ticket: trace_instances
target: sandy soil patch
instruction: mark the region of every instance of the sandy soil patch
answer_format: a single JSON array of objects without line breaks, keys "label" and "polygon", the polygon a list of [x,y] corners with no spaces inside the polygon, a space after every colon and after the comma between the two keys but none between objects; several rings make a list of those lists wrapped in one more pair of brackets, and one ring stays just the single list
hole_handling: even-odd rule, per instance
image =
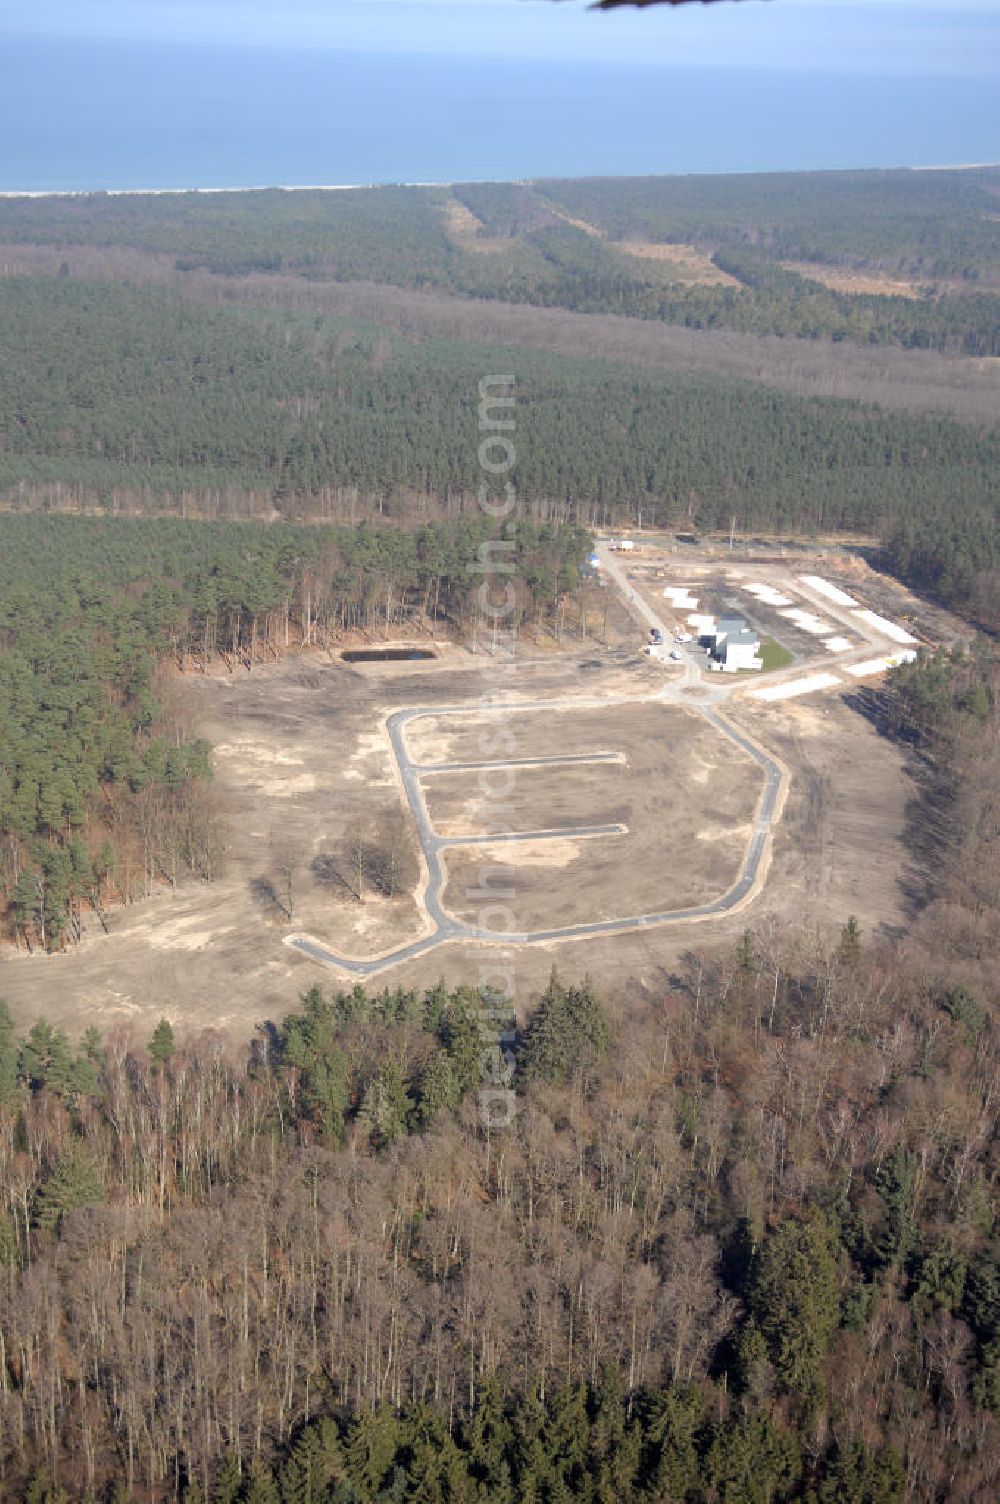
[{"label": "sandy soil patch", "polygon": [[857,271],[847,268],[839,268],[808,262],[784,261],[780,263],[785,269],[833,290],[850,294],[861,294],[895,296],[915,300],[922,298],[925,294],[921,285],[911,280],[887,275],[869,270]]},{"label": "sandy soil patch", "polygon": [[[792,600],[769,585],[752,583],[745,586],[746,591],[756,597],[759,602],[774,607],[788,607],[793,604]],[[734,576],[738,573],[734,571]]]},{"label": "sandy soil patch", "polygon": [[216,761],[220,760],[269,766],[279,765],[286,766],[301,766],[301,758],[294,753],[277,751],[272,748],[250,739],[244,739],[238,742],[217,744],[213,748],[213,756]]},{"label": "sandy soil patch", "polygon": [[614,248],[633,258],[656,262],[668,267],[671,275],[678,282],[690,285],[717,285],[737,287],[741,286],[738,280],[715,265],[707,254],[700,251],[693,245],[685,243],[660,243],[635,240],[614,242]]},{"label": "sandy soil patch", "polygon": [[746,844],[752,835],[754,827],[749,823],[741,827],[730,827],[696,831],[695,840],[705,842],[730,841],[740,839]]},{"label": "sandy soil patch", "polygon": [[[458,837],[541,830],[625,823],[633,774],[624,762],[523,767],[506,770],[506,784],[499,781],[505,774],[498,769],[490,774],[497,797],[491,798],[476,773],[435,775],[424,782],[424,793],[430,815],[438,834]],[[590,750],[583,745],[572,750]]]},{"label": "sandy soil patch", "polygon": [[340,776],[350,782],[361,782],[368,786],[373,784],[392,785],[395,781],[394,766],[387,733],[382,726],[373,732],[359,734],[355,749],[346,761]]},{"label": "sandy soil patch", "polygon": [[693,595],[686,586],[667,586],[662,590],[663,597],[677,610],[683,609],[692,611],[697,609],[699,602],[698,597]]},{"label": "sandy soil patch", "polygon": [[481,234],[485,227],[480,219],[465,205],[454,199],[449,199],[444,206],[446,225],[449,234],[462,250],[484,253],[493,253],[510,250],[511,241]]},{"label": "sandy soil patch", "polygon": [[799,581],[815,592],[821,595],[835,604],[851,608],[858,608],[858,601],[851,595],[833,583],[820,576],[814,575],[800,575]]},{"label": "sandy soil patch", "polygon": [[768,914],[782,915],[792,926],[812,924],[829,934],[854,912],[869,936],[884,926],[894,931],[904,920],[907,861],[903,840],[907,804],[912,788],[904,773],[904,753],[849,707],[854,691],[778,705],[757,705],[741,699],[737,716],[772,748],[793,771],[784,816],[774,836],[772,865],[755,923]]},{"label": "sandy soil patch", "polygon": [[918,639],[896,623],[869,609],[860,609],[853,613],[857,618],[863,621],[877,633],[901,644],[916,645]]},{"label": "sandy soil patch", "polygon": [[751,691],[752,698],[770,703],[794,699],[801,696],[815,693],[841,685],[843,681],[835,674],[820,672],[797,680],[787,681]]},{"label": "sandy soil patch", "polygon": [[915,652],[911,650],[903,650],[896,653],[858,663],[845,666],[845,672],[857,679],[879,674],[884,672],[903,663],[912,662],[916,656]]},{"label": "sandy soil patch", "polygon": [[518,842],[515,846],[510,843],[501,842],[494,844],[485,843],[474,848],[455,848],[445,853],[445,867],[464,859],[463,865],[476,869],[486,862],[518,870],[537,867],[549,869],[567,867],[580,858],[584,841],[559,838],[538,840]]},{"label": "sandy soil patch", "polygon": [[491,746],[490,739],[496,735],[496,729],[477,725],[477,740],[470,744],[468,738],[469,724],[448,716],[421,716],[408,722],[405,727],[405,741],[411,758],[414,762],[427,765],[464,760],[479,760],[516,754],[505,745],[492,751],[479,751],[478,735],[482,735],[484,745]]},{"label": "sandy soil patch", "polygon": [[293,798],[316,789],[319,783],[316,774],[305,773],[290,777],[259,780],[258,789],[270,797],[286,799]]},{"label": "sandy soil patch", "polygon": [[[501,843],[490,849],[514,872],[516,927],[536,929],[696,905],[725,892],[739,873],[745,849],[747,825],[764,782],[759,767],[700,717],[672,705],[641,704],[603,709],[569,709],[523,717],[515,730],[520,755],[544,756],[608,748],[622,752],[625,763],[518,769],[503,817],[514,831],[618,823],[627,827],[625,834],[542,843]],[[466,897],[485,858],[480,847],[455,849],[447,854],[449,881],[444,900],[448,909],[475,923],[475,907]],[[440,825],[461,821],[476,774],[449,774],[425,780],[430,815]],[[556,863],[531,859],[534,847],[555,847]]]},{"label": "sandy soil patch", "polygon": [[792,623],[801,630],[813,636],[820,636],[829,635],[833,629],[833,624],[818,617],[812,612],[803,608],[794,608],[780,611],[781,616]]},{"label": "sandy soil patch", "polygon": [[596,239],[604,240],[606,236],[603,230],[589,222],[572,216],[567,212],[546,201],[547,210],[565,223]]}]

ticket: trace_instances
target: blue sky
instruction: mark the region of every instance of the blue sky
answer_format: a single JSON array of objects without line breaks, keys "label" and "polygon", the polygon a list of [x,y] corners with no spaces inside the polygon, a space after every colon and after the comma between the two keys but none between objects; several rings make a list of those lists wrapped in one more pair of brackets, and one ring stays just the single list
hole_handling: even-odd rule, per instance
[{"label": "blue sky", "polygon": [[740,3],[595,14],[580,0],[295,0],[37,0],[0,0],[0,35],[56,41],[128,41],[362,52],[672,67],[716,67],[834,73],[1000,77],[1000,0],[753,0]]}]

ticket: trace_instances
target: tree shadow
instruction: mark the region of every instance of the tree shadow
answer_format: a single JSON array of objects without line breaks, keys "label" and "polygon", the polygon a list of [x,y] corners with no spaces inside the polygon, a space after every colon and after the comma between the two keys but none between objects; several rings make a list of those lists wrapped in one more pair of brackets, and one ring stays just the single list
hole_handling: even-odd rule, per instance
[{"label": "tree shadow", "polygon": [[324,852],[317,855],[310,864],[309,870],[317,884],[340,895],[349,897],[352,901],[361,902],[355,881],[349,876],[352,864],[346,852]]},{"label": "tree shadow", "polygon": [[250,879],[248,885],[252,899],[272,917],[291,921],[292,916],[287,906],[282,900],[270,878],[263,875]]},{"label": "tree shadow", "polygon": [[861,687],[841,696],[843,703],[869,723],[879,735],[903,750],[907,756],[902,771],[912,788],[905,805],[902,839],[908,859],[898,880],[905,915],[910,923],[936,897],[938,877],[943,868],[952,838],[952,790],[948,781],[921,750],[916,736],[901,728],[892,712],[890,698],[881,687]]},{"label": "tree shadow", "polygon": [[910,859],[899,880],[907,915],[911,920],[937,896],[939,876],[945,870],[954,840],[954,793],[950,782],[925,758],[916,755],[908,761],[903,773],[912,784],[912,792],[905,805],[903,841]]}]

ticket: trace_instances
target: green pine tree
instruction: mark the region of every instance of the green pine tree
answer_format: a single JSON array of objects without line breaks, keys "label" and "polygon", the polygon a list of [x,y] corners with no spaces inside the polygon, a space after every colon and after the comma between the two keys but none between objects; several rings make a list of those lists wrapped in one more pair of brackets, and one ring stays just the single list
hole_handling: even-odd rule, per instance
[{"label": "green pine tree", "polygon": [[259,1456],[251,1464],[246,1485],[242,1499],[242,1504],[281,1504],[278,1488],[271,1469]]},{"label": "green pine tree", "polygon": [[57,1032],[42,1018],[33,1025],[21,1047],[19,1067],[20,1073],[26,1079],[33,1090],[40,1090],[48,1084],[48,1079],[58,1052]]},{"label": "green pine tree", "polygon": [[84,1057],[99,1069],[104,1064],[104,1054],[101,1033],[94,1025],[87,1027],[81,1039],[81,1048]]},{"label": "green pine tree", "polygon": [[400,1442],[400,1426],[396,1414],[384,1407],[374,1413],[364,1412],[355,1419],[344,1442],[348,1479],[368,1496],[377,1494],[392,1468]]},{"label": "green pine tree", "polygon": [[482,1006],[479,993],[474,988],[464,987],[455,990],[449,997],[438,1032],[438,1036],[450,1061],[454,1081],[460,1099],[480,1082],[482,1043],[480,1028],[480,1014]]},{"label": "green pine tree", "polygon": [[0,1267],[12,1265],[18,1262],[20,1251],[17,1225],[13,1216],[9,1211],[3,1211],[0,1215]]},{"label": "green pine tree", "polygon": [[465,1459],[445,1423],[442,1413],[432,1406],[419,1404],[407,1416],[403,1427],[405,1466],[409,1497],[421,1500],[423,1504],[474,1504],[475,1489],[467,1468]]},{"label": "green pine tree", "polygon": [[341,1022],[337,1009],[326,1001],[319,987],[313,987],[303,997],[303,1011],[287,1015],[282,1026],[279,1049],[282,1064],[292,1067],[299,1073],[299,1111],[318,1124],[325,1138],[332,1143],[339,1143],[343,1136],[345,1115],[350,1102],[350,1084],[347,1058],[337,1040]]},{"label": "green pine tree", "polygon": [[18,1046],[15,1038],[13,1022],[8,1003],[0,997],[0,1106],[10,1105],[16,1099],[18,1082]]},{"label": "green pine tree", "polygon": [[407,1093],[405,1077],[398,1061],[390,1059],[384,1062],[366,1091],[359,1116],[368,1126],[373,1147],[384,1150],[406,1135],[408,1122],[414,1103]]},{"label": "green pine tree", "polygon": [[737,950],[737,963],[741,980],[746,985],[752,984],[759,970],[752,937],[749,931],[744,931]]},{"label": "green pine tree", "polygon": [[685,1500],[702,1481],[703,1471],[699,1451],[699,1441],[706,1419],[704,1399],[699,1391],[693,1387],[675,1386],[655,1396],[645,1424],[646,1454],[643,1460],[643,1470],[654,1482],[653,1498]]},{"label": "green pine tree", "polygon": [[815,1395],[820,1383],[821,1368],[839,1319],[838,1273],[833,1239],[827,1219],[815,1210],[800,1220],[788,1216],[765,1239],[754,1274],[750,1297],[751,1312],[764,1339],[777,1376],[786,1388],[804,1397]]},{"label": "green pine tree", "polygon": [[426,992],[423,1001],[423,1027],[426,1033],[438,1034],[442,1026],[447,1008],[449,996],[445,981],[442,977],[434,986]]},{"label": "green pine tree", "polygon": [[416,1127],[423,1128],[429,1126],[441,1115],[456,1112],[460,1098],[450,1057],[445,1049],[438,1049],[430,1056],[420,1073],[416,1089],[416,1104],[414,1115]]},{"label": "green pine tree", "polygon": [[895,1504],[904,1497],[906,1475],[900,1456],[891,1447],[873,1454],[862,1441],[842,1447],[837,1446],[823,1468],[821,1482],[806,1497],[806,1504]]},{"label": "green pine tree", "polygon": [[567,1001],[566,991],[553,968],[548,985],[531,1018],[525,1037],[521,1060],[521,1072],[526,1080],[560,1080],[567,1072],[569,1064],[569,1042],[566,1029]]},{"label": "green pine tree", "polygon": [[861,959],[861,928],[856,916],[850,915],[842,929],[837,954],[842,965],[849,968],[856,968]]},{"label": "green pine tree", "polygon": [[36,1192],[33,1209],[33,1222],[39,1228],[58,1233],[69,1213],[80,1207],[101,1203],[103,1199],[103,1188],[100,1170],[88,1149],[80,1141],[71,1141]]},{"label": "green pine tree", "polygon": [[164,1017],[159,1020],[149,1041],[149,1053],[155,1066],[168,1066],[173,1057],[175,1052],[175,1041],[173,1029],[169,1021]]},{"label": "green pine tree", "polygon": [[231,1453],[226,1456],[218,1467],[211,1494],[212,1504],[235,1504],[240,1495],[242,1486],[242,1476],[240,1466],[236,1457]]},{"label": "green pine tree", "polygon": [[464,1440],[469,1459],[470,1471],[482,1490],[491,1499],[499,1497],[511,1486],[508,1460],[514,1437],[514,1429],[507,1414],[506,1397],[498,1375],[493,1375],[480,1387],[475,1408],[465,1426]]},{"label": "green pine tree", "polygon": [[876,1236],[876,1247],[879,1258],[885,1264],[902,1264],[911,1252],[917,1235],[916,1220],[916,1183],[917,1167],[914,1155],[902,1144],[898,1144],[878,1169],[875,1178],[876,1188],[884,1208],[883,1224]]},{"label": "green pine tree", "polygon": [[325,1417],[305,1427],[292,1447],[280,1471],[279,1488],[282,1504],[325,1504],[332,1485],[345,1477],[345,1463],[336,1423]]},{"label": "green pine tree", "polygon": [[777,1427],[766,1413],[755,1415],[743,1415],[724,1423],[717,1428],[705,1460],[705,1476],[715,1489],[722,1504],[771,1504],[776,1497],[786,1497],[800,1475],[801,1459],[798,1446],[793,1436]]},{"label": "green pine tree", "polygon": [[548,1406],[548,1417],[544,1435],[546,1450],[564,1486],[575,1493],[582,1487],[587,1471],[590,1431],[586,1387],[581,1383],[565,1386],[553,1395]]},{"label": "green pine tree", "polygon": [[592,1067],[609,1046],[610,1030],[606,1015],[588,977],[582,985],[566,989],[553,969],[549,983],[533,1015],[525,1037],[521,1060],[521,1070],[525,1080],[568,1081],[576,1069]]},{"label": "green pine tree", "polygon": [[58,1485],[45,1472],[38,1472],[31,1478],[23,1495],[24,1504],[70,1504],[70,1496],[62,1487]]}]

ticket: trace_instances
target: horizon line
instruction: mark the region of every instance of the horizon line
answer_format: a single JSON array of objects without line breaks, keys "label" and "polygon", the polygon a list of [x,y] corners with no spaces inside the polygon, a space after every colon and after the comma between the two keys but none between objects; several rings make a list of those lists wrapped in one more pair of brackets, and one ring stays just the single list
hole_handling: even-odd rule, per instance
[{"label": "horizon line", "polygon": [[504,177],[475,179],[417,180],[378,179],[365,182],[322,184],[275,183],[224,185],[118,188],[34,189],[0,189],[0,199],[66,197],[178,196],[188,194],[218,195],[232,193],[283,192],[348,192],[387,187],[423,188],[451,188],[480,182],[498,184],[529,184],[560,181],[570,181],[673,178],[819,175],[846,172],[857,173],[971,171],[1000,168],[1000,160],[936,164],[899,164],[888,167],[797,168],[720,170],[716,172],[610,173]]}]

